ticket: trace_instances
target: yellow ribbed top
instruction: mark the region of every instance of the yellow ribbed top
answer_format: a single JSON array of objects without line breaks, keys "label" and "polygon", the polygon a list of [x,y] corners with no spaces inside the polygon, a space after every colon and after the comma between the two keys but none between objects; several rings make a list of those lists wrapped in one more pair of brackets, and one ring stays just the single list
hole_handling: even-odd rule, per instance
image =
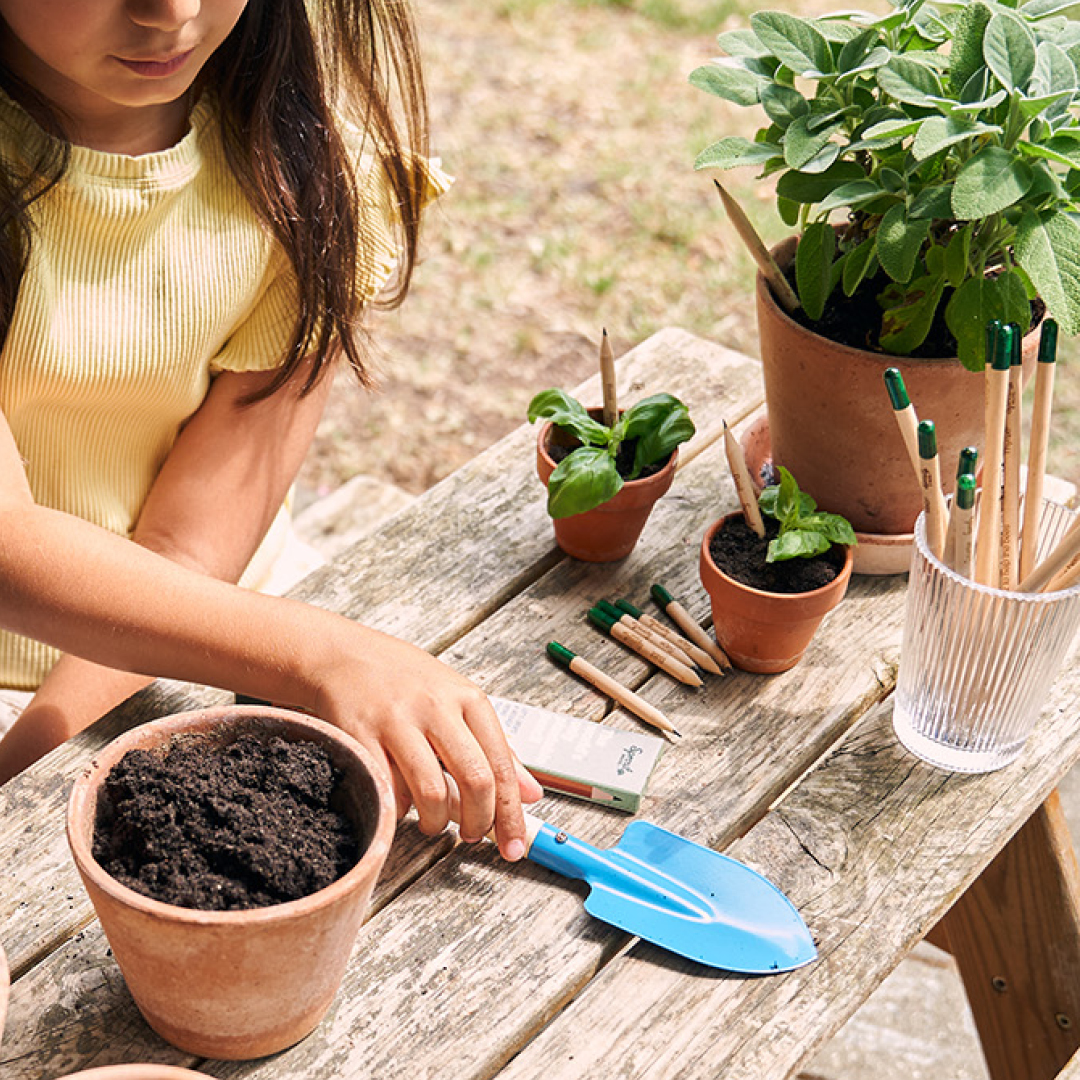
[{"label": "yellow ribbed top", "polygon": [[[284,255],[256,217],[227,166],[212,105],[206,96],[194,108],[188,135],[166,151],[134,157],[72,146],[69,166],[60,183],[33,205],[33,242],[11,326],[0,356],[0,409],[11,426],[36,502],[77,515],[121,535],[130,535],[147,494],[184,421],[200,406],[214,373],[265,370],[279,366],[295,319],[291,270]],[[400,251],[395,236],[396,213],[388,183],[372,157],[360,157],[363,251],[369,263],[360,270],[365,295],[372,298],[392,274]],[[42,644],[0,631],[0,686],[28,689],[39,683],[59,654]],[[0,154],[7,161],[25,161],[47,135],[15,104],[0,93]],[[444,191],[449,181],[433,168],[430,195]]]}]

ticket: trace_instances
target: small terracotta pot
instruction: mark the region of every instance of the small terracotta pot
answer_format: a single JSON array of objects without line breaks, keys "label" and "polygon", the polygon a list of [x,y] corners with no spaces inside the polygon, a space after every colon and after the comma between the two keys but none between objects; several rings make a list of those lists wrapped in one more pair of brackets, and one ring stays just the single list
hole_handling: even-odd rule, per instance
[{"label": "small terracotta pot", "polygon": [[[914,359],[853,348],[832,341],[807,329],[781,309],[762,275],[758,273],[756,290],[758,327],[773,462],[790,470],[803,490],[812,495],[822,509],[845,516],[858,534],[911,534],[923,500],[884,386],[884,372],[891,366],[899,369],[919,419],[934,420],[943,474],[955,469],[960,450],[969,444],[984,449],[984,374],[966,370],[956,358]],[[1025,379],[1035,369],[1039,332],[1033,329],[1023,341]],[[792,236],[772,250],[780,267],[792,261],[798,241]]]},{"label": "small terracotta pot", "polygon": [[[67,833],[76,865],[134,1000],[150,1026],[167,1041],[186,1052],[215,1059],[247,1059],[275,1053],[299,1041],[318,1024],[335,995],[395,831],[395,804],[388,781],[367,750],[339,729],[310,717],[269,706],[230,706],[179,714],[136,727],[104,748],[75,782],[68,805]],[[316,742],[325,746],[342,776],[343,808],[357,824],[364,853],[355,867],[324,889],[291,902],[247,910],[209,911],[169,905],[129,889],[108,875],[92,855],[93,835],[103,783],[113,766],[131,749],[157,747],[183,734],[228,743],[242,735]]]},{"label": "small terracotta pot", "polygon": [[830,583],[818,589],[801,593],[771,593],[752,588],[730,577],[717,566],[709,551],[712,537],[730,521],[742,518],[741,513],[732,513],[712,524],[706,532],[702,542],[699,565],[701,581],[710,598],[715,635],[719,644],[735,666],[747,672],[770,674],[786,671],[799,662],[824,616],[838,604],[846,593],[853,567],[853,549],[848,547],[842,571]]},{"label": "small terracotta pot", "polygon": [[184,1068],[158,1064],[121,1064],[97,1067],[66,1076],[60,1080],[213,1080],[207,1074],[192,1071]]},{"label": "small terracotta pot", "polygon": [[[662,469],[649,476],[626,482],[616,495],[607,502],[591,510],[564,518],[552,519],[556,540],[561,550],[572,557],[589,562],[612,562],[627,557],[633,549],[655,504],[670,488],[677,468],[678,452],[676,447]],[[567,445],[575,445],[571,436],[567,436],[549,421],[540,428],[537,441],[537,471],[545,487],[557,464],[548,451],[552,441],[565,436]],[[602,418],[602,409],[595,408],[587,411],[595,419]]]},{"label": "small terracotta pot", "polygon": [[6,958],[2,947],[0,947],[0,1043],[3,1033],[9,996],[10,974]]}]

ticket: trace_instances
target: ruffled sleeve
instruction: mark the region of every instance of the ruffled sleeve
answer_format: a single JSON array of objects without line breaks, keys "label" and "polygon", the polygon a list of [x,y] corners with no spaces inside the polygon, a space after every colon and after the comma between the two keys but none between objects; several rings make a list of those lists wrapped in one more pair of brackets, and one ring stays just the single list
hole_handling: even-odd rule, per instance
[{"label": "ruffled sleeve", "polygon": [[[272,244],[266,274],[253,307],[211,362],[211,373],[265,371],[279,367],[294,328],[297,309],[295,277],[284,252],[277,244]],[[364,303],[371,303],[394,275],[402,254],[400,238],[401,216],[392,187],[374,155],[369,153],[355,161],[359,208],[358,216],[360,239],[358,247],[357,284]],[[425,207],[448,190],[454,180],[442,170],[438,159],[420,159],[424,181],[423,203]]]}]

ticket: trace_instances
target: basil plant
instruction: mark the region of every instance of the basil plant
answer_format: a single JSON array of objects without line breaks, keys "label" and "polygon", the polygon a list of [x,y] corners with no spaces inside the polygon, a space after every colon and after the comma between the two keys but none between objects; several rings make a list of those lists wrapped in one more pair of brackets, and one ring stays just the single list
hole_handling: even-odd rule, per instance
[{"label": "basil plant", "polygon": [[807,558],[825,553],[835,544],[850,546],[856,544],[857,538],[850,523],[839,515],[818,510],[815,500],[808,494],[801,491],[791,473],[781,465],[778,470],[781,482],[764,488],[757,503],[762,512],[777,520],[779,524],[779,534],[769,542],[765,562],[776,562],[798,557]]},{"label": "basil plant", "polygon": [[561,518],[585,512],[607,502],[622,488],[624,480],[617,466],[617,457],[623,444],[636,439],[633,463],[626,480],[637,479],[647,466],[664,461],[678,445],[690,439],[696,431],[686,406],[672,395],[661,393],[645,398],[624,411],[612,428],[594,419],[576,399],[559,389],[550,389],[535,395],[528,409],[529,422],[545,419],[576,437],[580,444],[558,463],[548,482],[548,513],[553,518]]},{"label": "basil plant", "polygon": [[[761,106],[767,119],[753,140],[729,135],[701,152],[695,168],[755,166],[763,177],[776,174],[777,207],[782,220],[801,231],[795,264],[796,290],[808,318],[817,321],[837,288],[849,297],[883,270],[888,284],[876,296],[883,310],[881,349],[908,356],[924,341],[941,306],[964,366],[980,370],[985,360],[985,326],[994,318],[1029,328],[1031,300],[1038,295],[1065,334],[1080,332],[1080,122],[1080,23],[1068,17],[1064,0],[974,0],[970,2],[891,0],[893,12],[878,16],[850,10],[812,19],[769,10],[752,15],[749,27],[719,34],[724,56],[693,71],[690,83],[739,106]],[[829,222],[834,210],[843,212],[838,231]]]}]

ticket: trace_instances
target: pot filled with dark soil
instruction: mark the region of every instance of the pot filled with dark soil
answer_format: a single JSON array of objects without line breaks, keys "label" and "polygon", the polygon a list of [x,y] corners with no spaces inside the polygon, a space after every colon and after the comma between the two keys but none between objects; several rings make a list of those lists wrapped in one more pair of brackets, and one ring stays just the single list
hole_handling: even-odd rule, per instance
[{"label": "pot filled with dark soil", "polygon": [[310,1033],[332,1002],[396,828],[394,802],[387,779],[364,747],[338,729],[314,718],[276,708],[233,706],[175,715],[138,727],[107,746],[75,783],[68,805],[68,839],[80,874],[135,1002],[151,1027],[170,1043],[192,1054],[221,1059],[247,1059],[277,1052]]},{"label": "pot filled with dark soil", "polygon": [[844,598],[851,574],[854,553],[850,546],[836,544],[819,556],[768,563],[765,556],[769,543],[779,532],[776,520],[765,518],[766,535],[760,538],[745,523],[742,513],[730,514],[711,525],[702,541],[699,566],[702,583],[710,597],[716,639],[734,665],[745,671],[770,674],[785,671],[799,662],[824,616]]},{"label": "pot filled with dark soil", "polygon": [[[670,488],[676,472],[678,453],[676,448],[664,461],[647,467],[638,478],[627,481],[611,499],[593,509],[567,517],[552,519],[556,540],[561,550],[572,557],[591,562],[610,562],[625,558],[633,550],[656,503]],[[548,422],[538,431],[537,450],[537,472],[545,486],[559,462],[580,444],[573,436]],[[616,464],[625,480],[634,462],[635,441],[629,440],[620,447]],[[602,409],[589,409],[595,420],[602,416]]]}]

